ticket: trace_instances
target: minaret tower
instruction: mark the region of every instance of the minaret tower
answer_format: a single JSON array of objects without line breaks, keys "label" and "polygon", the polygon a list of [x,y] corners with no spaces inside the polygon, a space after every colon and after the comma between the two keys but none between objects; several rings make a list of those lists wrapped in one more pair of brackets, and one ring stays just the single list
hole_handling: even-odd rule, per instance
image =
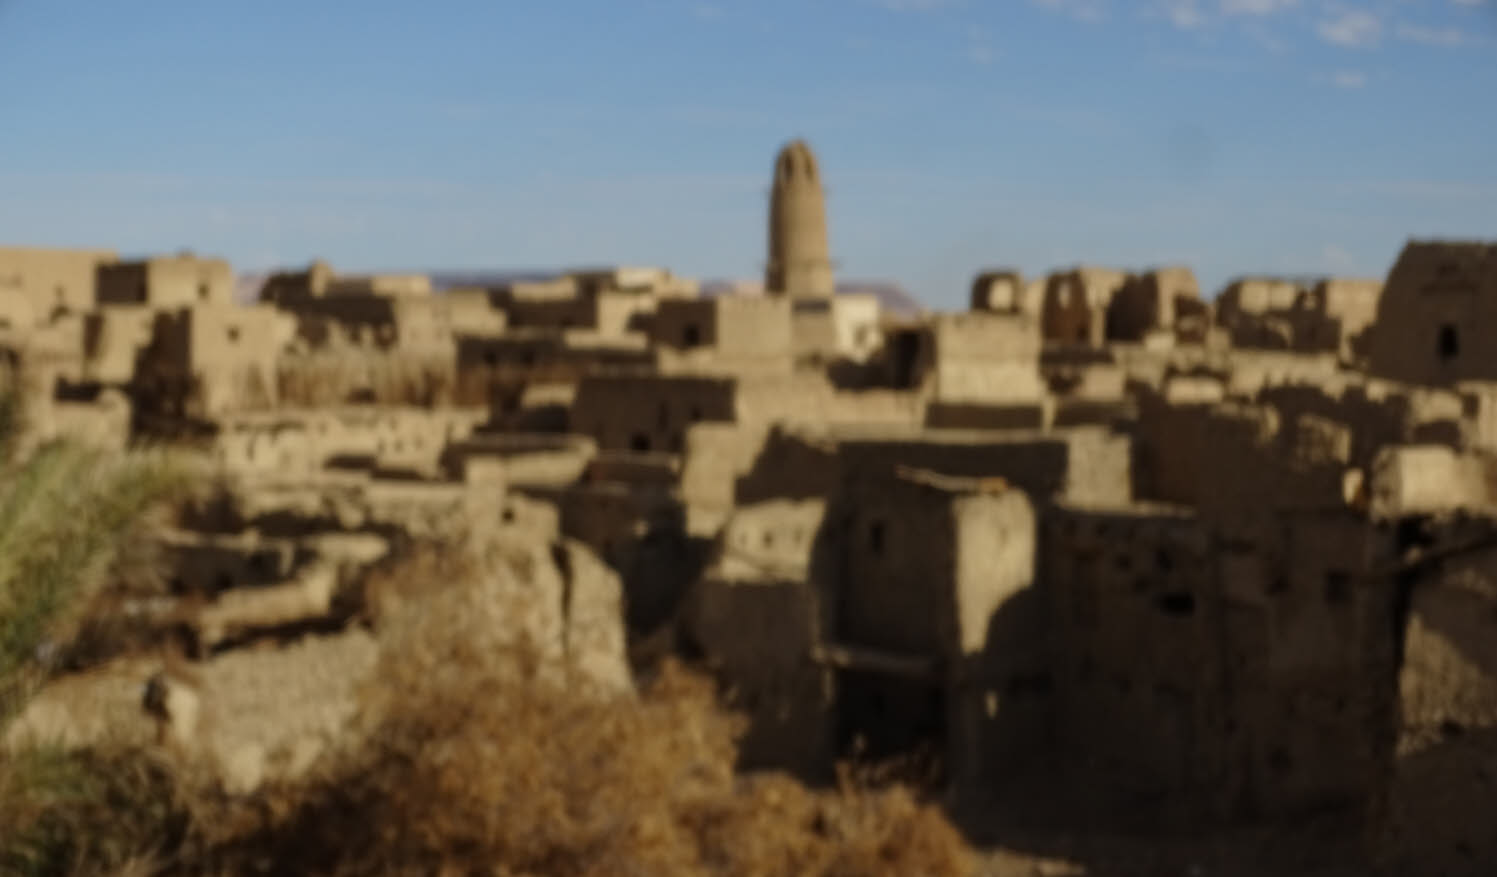
[{"label": "minaret tower", "polygon": [[833,271],[829,256],[824,197],[816,160],[808,145],[803,140],[795,140],[781,149],[776,159],[770,203],[768,260],[766,268],[765,287],[769,294],[789,296],[793,298],[830,298],[834,293]]}]

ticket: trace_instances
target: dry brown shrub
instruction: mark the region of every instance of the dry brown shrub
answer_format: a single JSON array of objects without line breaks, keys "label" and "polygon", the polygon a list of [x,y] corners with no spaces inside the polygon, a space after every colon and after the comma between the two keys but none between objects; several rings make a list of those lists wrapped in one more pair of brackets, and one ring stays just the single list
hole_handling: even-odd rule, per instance
[{"label": "dry brown shrub", "polygon": [[719,707],[712,682],[670,662],[638,697],[605,695],[562,673],[550,672],[524,640],[498,640],[473,625],[490,623],[493,616],[473,616],[450,583],[455,561],[421,552],[411,564],[386,573],[385,589],[405,599],[381,624],[385,650],[364,724],[351,737],[357,742],[325,763],[314,780],[268,790],[250,807],[205,819],[223,832],[209,841],[218,851],[197,867],[241,871],[252,861],[268,873],[421,873],[582,875],[603,874],[894,874],[949,875],[969,873],[972,862],[963,841],[939,811],[898,788],[877,791],[848,784],[836,791],[814,792],[782,776],[738,777],[733,771],[740,720]]},{"label": "dry brown shrub", "polygon": [[187,813],[177,797],[178,778],[173,765],[153,752],[132,748],[114,748],[95,751],[67,752],[52,746],[0,752],[0,873],[102,875],[138,870],[164,850],[179,846],[189,831]]},{"label": "dry brown shrub", "polygon": [[45,797],[8,794],[0,781],[0,824],[25,827],[26,843],[1,849],[28,873],[103,873],[122,868],[165,874],[318,874],[675,875],[679,874],[954,875],[972,872],[971,853],[941,812],[900,787],[876,790],[846,779],[840,789],[817,792],[781,775],[735,776],[739,718],[720,707],[713,682],[670,661],[639,694],[606,693],[559,669],[525,638],[494,633],[495,613],[474,611],[469,579],[471,556],[453,551],[416,551],[409,561],[385,570],[373,589],[385,598],[374,618],[383,651],[361,715],[342,744],[302,777],[277,781],[248,798],[229,797],[207,776],[146,752],[87,753],[34,762],[30,772],[52,774],[26,784]]}]

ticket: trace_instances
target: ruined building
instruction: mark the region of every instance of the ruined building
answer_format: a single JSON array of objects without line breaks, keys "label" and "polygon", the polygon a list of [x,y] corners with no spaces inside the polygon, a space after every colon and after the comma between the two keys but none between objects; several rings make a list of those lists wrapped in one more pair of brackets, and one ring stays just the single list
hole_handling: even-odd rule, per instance
[{"label": "ruined building", "polygon": [[[122,263],[110,253],[0,250],[0,375],[29,394],[38,440],[70,434],[117,447],[130,438],[174,441],[207,462],[225,494],[171,537],[175,594],[215,607],[198,619],[206,649],[255,635],[254,617],[337,619],[337,598],[383,552],[464,529],[519,539],[560,595],[593,592],[637,665],[676,649],[714,673],[749,721],[743,763],[824,779],[848,755],[937,755],[954,799],[1013,804],[1145,831],[1292,822],[1333,814],[1358,826],[1394,824],[1418,796],[1409,771],[1462,756],[1456,740],[1496,733],[1497,462],[1497,247],[1488,243],[1410,242],[1384,281],[1349,278],[1243,278],[1208,302],[1189,268],[1066,267],[1032,280],[1009,268],[978,272],[964,312],[893,316],[872,296],[835,293],[820,169],[807,144],[794,141],[775,159],[764,288],[712,294],[660,267],[593,268],[444,290],[423,275],[342,275],[323,262],[270,277],[253,306],[232,303],[226,263],[184,254]],[[1440,835],[1469,846],[1490,842],[1461,813],[1483,813],[1481,789],[1463,786]],[[275,586],[275,612],[240,593]]]}]

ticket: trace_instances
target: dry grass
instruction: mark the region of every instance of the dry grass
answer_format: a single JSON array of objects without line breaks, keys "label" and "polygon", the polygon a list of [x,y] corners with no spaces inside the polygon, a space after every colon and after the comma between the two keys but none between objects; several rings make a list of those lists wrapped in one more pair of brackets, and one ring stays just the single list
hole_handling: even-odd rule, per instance
[{"label": "dry grass", "polygon": [[75,641],[87,607],[128,554],[127,546],[141,539],[140,527],[149,523],[148,510],[186,489],[185,472],[166,451],[132,451],[122,455],[109,455],[65,443],[44,446],[27,458],[0,469],[0,725],[10,715],[65,649],[62,644]]},{"label": "dry grass", "polygon": [[217,839],[219,855],[205,866],[238,870],[238,863],[256,856],[271,873],[385,874],[412,873],[579,875],[604,874],[909,874],[952,875],[970,872],[971,863],[962,841],[940,813],[899,790],[815,793],[784,777],[741,779],[733,775],[735,721],[717,708],[710,683],[670,666],[638,700],[601,701],[531,678],[490,671],[492,656],[476,656],[467,670],[416,660],[385,668],[391,703],[401,705],[375,723],[363,745],[333,762],[312,783],[273,791],[255,805],[262,824],[250,831],[239,821],[234,839]]},{"label": "dry grass", "polygon": [[502,862],[501,874],[961,874],[971,868],[966,846],[941,813],[900,788],[877,791],[846,780],[837,791],[814,792],[783,776],[744,778],[733,774],[741,719],[719,707],[712,682],[671,662],[637,699],[592,690],[577,676],[543,673],[525,642],[493,637],[453,583],[464,581],[473,570],[460,553],[425,550],[375,579],[371,590],[386,650],[370,698],[365,744],[324,775],[319,790],[279,836],[295,849],[325,848],[337,837],[362,835],[361,857],[333,863],[344,873],[384,873],[381,863],[395,863],[427,874],[445,868],[468,874]]},{"label": "dry grass", "polygon": [[[0,399],[0,732],[67,653],[67,643],[87,640],[84,622],[88,607],[111,575],[129,565],[129,547],[150,522],[149,510],[186,489],[185,473],[168,453],[153,451],[106,454],[63,441],[23,450],[24,411],[18,411],[13,398]],[[7,873],[87,873],[94,869],[115,870],[138,857],[139,841],[168,842],[170,798],[161,793],[172,786],[155,763],[126,752],[78,755],[47,747],[0,753],[0,867]]]},{"label": "dry grass", "polygon": [[665,875],[685,874],[954,875],[972,871],[970,851],[940,811],[898,788],[875,790],[846,781],[840,789],[814,792],[783,776],[743,777],[733,773],[740,720],[719,707],[712,682],[671,663],[638,695],[609,695],[543,668],[526,642],[492,636],[493,614],[474,614],[461,585],[465,560],[427,550],[384,572],[375,590],[385,596],[375,615],[382,655],[359,716],[343,741],[300,779],[279,782],[244,800],[224,796],[204,777],[161,769],[161,763],[136,751],[66,760],[59,780],[23,783],[24,795],[0,793],[0,824],[22,826],[25,842],[0,845],[24,873],[111,873],[127,867],[141,873]]},{"label": "dry grass", "polygon": [[188,812],[177,797],[178,782],[174,767],[156,753],[135,748],[101,752],[67,752],[56,748],[40,747],[0,755],[0,873],[36,875],[94,875],[140,873],[164,851],[178,848],[188,835]]}]

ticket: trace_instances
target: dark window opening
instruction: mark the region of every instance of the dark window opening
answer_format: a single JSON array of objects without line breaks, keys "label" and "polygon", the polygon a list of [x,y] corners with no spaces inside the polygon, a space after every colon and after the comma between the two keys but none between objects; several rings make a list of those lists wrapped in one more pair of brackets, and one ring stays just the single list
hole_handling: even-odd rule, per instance
[{"label": "dark window opening", "polygon": [[635,433],[630,440],[630,447],[632,451],[644,453],[651,451],[651,442],[647,435],[640,433]]},{"label": "dark window opening", "polygon": [[486,365],[492,367],[498,365],[498,354],[491,350],[484,352],[483,359]]},{"label": "dark window opening", "polygon": [[1040,695],[1049,694],[1053,688],[1052,681],[1048,674],[1043,673],[1015,676],[1006,680],[1004,687],[1004,696],[1015,697],[1027,695]]},{"label": "dark window opening", "polygon": [[199,299],[203,301],[208,301],[211,293],[211,288],[207,283],[203,283],[198,286],[198,291]]},{"label": "dark window opening", "polygon": [[1155,697],[1162,701],[1183,701],[1189,699],[1189,693],[1185,690],[1175,685],[1162,682],[1158,682],[1153,687],[1153,692]]},{"label": "dark window opening", "polygon": [[874,553],[879,555],[883,554],[885,538],[885,524],[881,521],[875,521],[870,524],[868,531],[868,541],[870,550]]},{"label": "dark window opening", "polygon": [[683,329],[683,346],[688,347],[698,346],[701,342],[700,328],[695,324],[688,324]]},{"label": "dark window opening", "polygon": [[1343,604],[1350,601],[1352,592],[1351,579],[1348,573],[1337,571],[1331,571],[1326,574],[1325,583],[1325,598],[1328,603],[1335,604]]},{"label": "dark window opening", "polygon": [[1457,328],[1451,324],[1444,324],[1439,328],[1438,343],[1438,354],[1442,361],[1449,361],[1458,357],[1460,350],[1459,336]]},{"label": "dark window opening", "polygon": [[946,706],[944,690],[938,686],[887,677],[865,671],[844,671],[838,678],[837,736],[839,749],[876,761],[900,755],[918,757],[946,738]]},{"label": "dark window opening", "polygon": [[689,420],[692,422],[697,422],[702,420],[703,414],[700,406],[692,405],[689,410]]},{"label": "dark window opening", "polygon": [[1157,599],[1156,604],[1162,612],[1176,616],[1188,616],[1194,613],[1195,605],[1194,596],[1189,593],[1171,593],[1162,595]]},{"label": "dark window opening", "polygon": [[230,327],[227,331],[227,337],[230,342],[236,342],[239,340],[240,334],[238,327]]},{"label": "dark window opening", "polygon": [[917,364],[921,349],[921,337],[917,332],[897,332],[891,337],[892,345],[891,358],[893,369],[892,379],[895,388],[908,388],[914,383],[917,376]]}]

